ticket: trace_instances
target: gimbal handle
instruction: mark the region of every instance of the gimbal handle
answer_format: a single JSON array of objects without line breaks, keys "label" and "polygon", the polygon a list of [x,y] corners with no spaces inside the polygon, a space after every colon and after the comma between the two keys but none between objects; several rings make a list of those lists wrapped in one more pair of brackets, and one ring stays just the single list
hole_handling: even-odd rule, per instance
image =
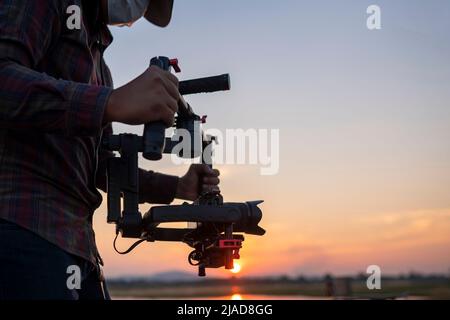
[{"label": "gimbal handle", "polygon": [[[145,124],[144,131],[144,141],[143,157],[148,160],[154,161],[161,160],[165,145],[165,133],[166,125],[161,121],[156,122]],[[166,71],[169,71],[171,67],[175,62],[175,60],[171,60],[166,57],[155,57],[151,59],[150,66],[156,66]]]},{"label": "gimbal handle", "polygon": [[[210,93],[220,91],[226,91],[231,89],[229,73],[216,76],[182,81],[179,84],[179,91],[181,95],[186,95],[202,93]],[[157,161],[161,159],[164,152],[165,144],[165,135],[166,125],[161,121],[146,124],[144,128],[143,143],[144,141],[143,157],[148,160]],[[162,56],[152,58],[150,62],[150,66],[156,66],[166,71],[170,71],[171,67],[177,72],[180,72],[177,59],[170,59],[167,57]],[[192,112],[187,105],[180,104],[178,114],[184,113],[188,114]]]}]

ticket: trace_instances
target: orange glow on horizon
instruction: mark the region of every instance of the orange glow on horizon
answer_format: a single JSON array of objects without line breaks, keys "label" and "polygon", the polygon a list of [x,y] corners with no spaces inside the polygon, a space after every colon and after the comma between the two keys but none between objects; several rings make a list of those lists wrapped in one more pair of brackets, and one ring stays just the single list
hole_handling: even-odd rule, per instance
[{"label": "orange glow on horizon", "polygon": [[[340,215],[330,215],[320,212],[311,217],[305,214],[302,218],[304,223],[308,228],[295,223],[294,211],[290,212],[290,204],[286,203],[278,207],[289,217],[289,221],[283,221],[283,217],[274,219],[274,208],[266,210],[261,226],[270,231],[263,237],[250,236],[246,239],[242,253],[244,260],[236,260],[233,270],[209,270],[208,276],[226,277],[227,274],[234,277],[292,274],[321,275],[331,271],[338,275],[359,272],[375,261],[388,273],[407,272],[414,269],[425,272],[445,272],[450,262],[448,254],[450,225],[450,208],[436,209],[379,211],[370,214],[360,215],[349,214],[344,221]],[[105,272],[110,277],[122,276],[128,274],[145,275],[174,270],[193,273],[192,269],[185,262],[187,247],[178,243],[159,243],[143,245],[136,249],[133,254],[125,257],[118,255],[111,246],[115,233],[114,227],[105,222],[106,203],[104,202],[95,217],[95,226],[99,248],[106,263]],[[124,248],[132,243],[126,239],[121,239],[119,243]],[[323,224],[324,217],[328,217],[328,225]],[[159,262],[155,264],[155,256]]]}]

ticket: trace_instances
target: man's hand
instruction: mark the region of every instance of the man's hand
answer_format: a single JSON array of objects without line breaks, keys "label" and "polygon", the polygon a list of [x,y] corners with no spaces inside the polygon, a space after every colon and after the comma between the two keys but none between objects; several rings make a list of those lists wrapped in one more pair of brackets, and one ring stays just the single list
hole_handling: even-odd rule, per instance
[{"label": "man's hand", "polygon": [[124,86],[114,90],[110,96],[104,115],[104,122],[119,122],[132,125],[138,125],[158,121],[163,121],[168,128],[174,124],[174,116],[178,109],[178,103],[180,96],[178,89],[178,80],[174,75],[155,66],[150,66],[144,73],[134,80]]},{"label": "man's hand", "polygon": [[180,178],[177,189],[176,198],[180,199],[193,201],[197,199],[202,191],[219,191],[218,185],[220,181],[218,177],[219,177],[220,173],[218,170],[214,170],[210,169],[207,165],[201,164],[194,164],[190,166],[188,172],[184,176]]}]

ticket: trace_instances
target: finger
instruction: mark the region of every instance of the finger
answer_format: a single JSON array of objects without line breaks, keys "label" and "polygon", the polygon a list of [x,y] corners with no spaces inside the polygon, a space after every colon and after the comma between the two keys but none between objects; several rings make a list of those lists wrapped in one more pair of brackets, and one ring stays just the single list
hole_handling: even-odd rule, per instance
[{"label": "finger", "polygon": [[166,72],[167,79],[174,84],[177,89],[178,89],[179,85],[179,80],[176,76],[169,72]]},{"label": "finger", "polygon": [[202,190],[206,192],[220,192],[220,188],[216,185],[203,185]]},{"label": "finger", "polygon": [[203,179],[203,183],[206,185],[218,185],[220,183],[220,179],[216,177],[204,177]]},{"label": "finger", "polygon": [[164,108],[162,112],[161,119],[166,125],[168,128],[173,126],[174,125],[174,121],[175,113],[169,108]]},{"label": "finger", "polygon": [[181,110],[189,110],[190,107],[189,107],[188,103],[184,100],[183,96],[180,95],[180,99],[178,101],[178,109]]},{"label": "finger", "polygon": [[166,79],[163,82],[164,87],[169,95],[173,98],[178,102],[180,99],[180,94],[178,90],[178,87],[176,86],[171,82]]},{"label": "finger", "polygon": [[192,164],[190,168],[199,174],[202,175],[206,175],[210,176],[213,171],[208,165],[204,164]]},{"label": "finger", "polygon": [[163,70],[162,68],[153,65],[148,68],[153,72],[158,73],[164,78],[172,83],[178,88],[179,84],[179,80],[174,74],[169,71]]},{"label": "finger", "polygon": [[150,66],[148,70],[153,73],[158,74],[163,86],[166,90],[172,97],[178,101],[180,98],[179,90],[178,88],[179,82],[176,76],[175,76],[169,72],[161,69],[161,68],[154,66]]},{"label": "finger", "polygon": [[213,174],[215,177],[219,177],[220,175],[220,171],[216,169],[213,169]]},{"label": "finger", "polygon": [[167,107],[174,113],[176,113],[178,110],[178,103],[175,99],[171,98],[170,97],[167,105]]},{"label": "finger", "polygon": [[162,80],[163,78],[164,85],[169,94],[173,97],[177,99],[177,101],[180,99],[179,88],[178,89],[179,83],[178,78],[171,73],[166,71],[163,71],[161,75]]},{"label": "finger", "polygon": [[203,174],[208,177],[218,177],[220,176],[220,172],[216,169],[212,169],[208,166],[206,165],[204,166],[207,166],[207,170],[206,171],[205,170]]}]

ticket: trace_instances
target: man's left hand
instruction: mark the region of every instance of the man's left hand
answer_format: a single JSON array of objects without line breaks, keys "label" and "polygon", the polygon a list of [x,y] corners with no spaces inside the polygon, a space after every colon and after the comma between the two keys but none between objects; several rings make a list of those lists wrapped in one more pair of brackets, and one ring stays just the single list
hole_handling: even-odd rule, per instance
[{"label": "man's left hand", "polygon": [[220,181],[219,178],[220,173],[217,169],[212,169],[208,166],[204,164],[194,164],[190,166],[188,172],[184,176],[180,178],[177,189],[176,198],[186,200],[193,201],[197,199],[202,191],[220,192],[218,185]]}]

